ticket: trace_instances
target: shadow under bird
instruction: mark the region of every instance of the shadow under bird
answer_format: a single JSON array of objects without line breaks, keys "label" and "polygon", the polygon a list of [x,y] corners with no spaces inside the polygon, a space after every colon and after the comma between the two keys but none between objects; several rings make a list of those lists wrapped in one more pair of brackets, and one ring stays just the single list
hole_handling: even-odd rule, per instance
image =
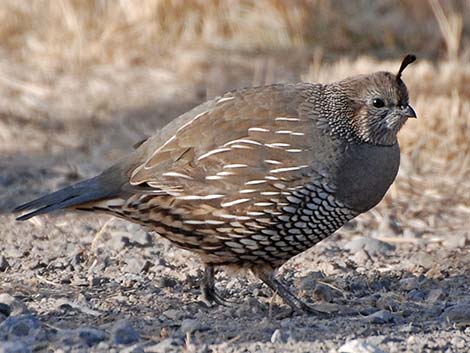
[{"label": "shadow under bird", "polygon": [[330,84],[305,83],[272,85],[236,90],[202,104],[178,117],[140,145],[133,152],[101,174],[17,207],[16,211],[34,210],[17,218],[23,220],[60,209],[70,209],[107,213],[139,224],[171,241],[175,245],[198,254],[205,267],[201,288],[204,300],[209,303],[226,303],[214,290],[214,267],[229,266],[250,270],[296,311],[319,313],[292,293],[276,275],[277,269],[294,256],[305,251],[333,233],[348,221],[378,204],[394,180],[399,167],[400,155],[397,134],[408,119],[417,117],[409,104],[408,90],[401,78],[402,71],[417,58],[413,55],[406,55],[397,73],[383,72],[355,76]]}]

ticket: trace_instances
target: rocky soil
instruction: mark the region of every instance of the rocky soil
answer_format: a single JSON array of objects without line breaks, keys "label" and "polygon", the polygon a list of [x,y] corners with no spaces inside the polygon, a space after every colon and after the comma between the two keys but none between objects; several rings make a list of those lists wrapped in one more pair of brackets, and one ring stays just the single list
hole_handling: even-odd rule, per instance
[{"label": "rocky soil", "polygon": [[444,247],[439,242],[411,240],[401,243],[388,242],[362,236],[357,223],[349,225],[343,231],[289,262],[281,272],[293,290],[298,291],[304,300],[315,303],[316,308],[330,313],[331,318],[321,319],[314,316],[294,314],[262,284],[250,275],[230,276],[223,272],[218,273],[217,286],[222,294],[234,302],[233,306],[208,308],[200,301],[198,284],[200,272],[199,263],[188,253],[176,249],[167,242],[142,231],[139,227],[120,220],[71,214],[61,217],[51,216],[19,225],[9,216],[2,216],[2,238],[0,314],[0,336],[3,352],[55,351],[92,352],[120,351],[127,352],[280,352],[420,352],[424,351],[465,352],[470,345],[469,253],[462,245],[470,239],[455,239]]}]

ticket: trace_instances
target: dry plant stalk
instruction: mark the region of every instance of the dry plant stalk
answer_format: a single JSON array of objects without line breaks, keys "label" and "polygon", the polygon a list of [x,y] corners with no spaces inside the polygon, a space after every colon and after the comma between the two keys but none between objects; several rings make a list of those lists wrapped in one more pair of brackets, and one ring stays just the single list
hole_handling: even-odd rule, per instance
[{"label": "dry plant stalk", "polygon": [[446,44],[448,58],[453,60],[457,59],[459,54],[462,36],[463,28],[463,21],[462,16],[458,14],[454,11],[450,11],[446,13],[439,0],[429,0],[430,4],[439,26]]}]

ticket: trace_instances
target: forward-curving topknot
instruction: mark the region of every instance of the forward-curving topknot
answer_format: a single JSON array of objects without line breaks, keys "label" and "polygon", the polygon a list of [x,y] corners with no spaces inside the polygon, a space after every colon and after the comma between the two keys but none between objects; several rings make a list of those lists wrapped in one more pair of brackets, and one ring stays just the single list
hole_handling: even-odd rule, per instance
[{"label": "forward-curving topknot", "polygon": [[403,60],[396,76],[397,80],[397,81],[401,79],[401,75],[404,70],[408,65],[412,63],[416,60],[416,56],[413,54],[409,54],[405,56]]}]

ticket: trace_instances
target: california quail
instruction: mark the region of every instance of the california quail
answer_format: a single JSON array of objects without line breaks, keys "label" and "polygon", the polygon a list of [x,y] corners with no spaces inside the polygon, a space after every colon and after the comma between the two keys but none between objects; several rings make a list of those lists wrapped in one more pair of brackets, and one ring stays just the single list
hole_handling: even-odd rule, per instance
[{"label": "california quail", "polygon": [[373,207],[381,200],[398,173],[400,155],[397,134],[408,118],[417,116],[408,103],[408,91],[400,76],[406,66],[416,59],[414,55],[406,55],[396,76],[388,71],[356,76],[330,84],[280,84],[236,90],[202,104],[177,118],[140,145],[133,153],[99,175],[17,207],[16,211],[35,209],[17,219],[22,220],[63,208],[108,213],[140,224],[168,239],[178,246],[198,254],[205,265],[202,289],[204,297],[211,302],[224,303],[214,290],[214,266],[227,265],[249,269],[297,311],[313,310],[287,289],[275,276],[275,271],[290,258],[308,249],[334,232],[348,221]]}]

